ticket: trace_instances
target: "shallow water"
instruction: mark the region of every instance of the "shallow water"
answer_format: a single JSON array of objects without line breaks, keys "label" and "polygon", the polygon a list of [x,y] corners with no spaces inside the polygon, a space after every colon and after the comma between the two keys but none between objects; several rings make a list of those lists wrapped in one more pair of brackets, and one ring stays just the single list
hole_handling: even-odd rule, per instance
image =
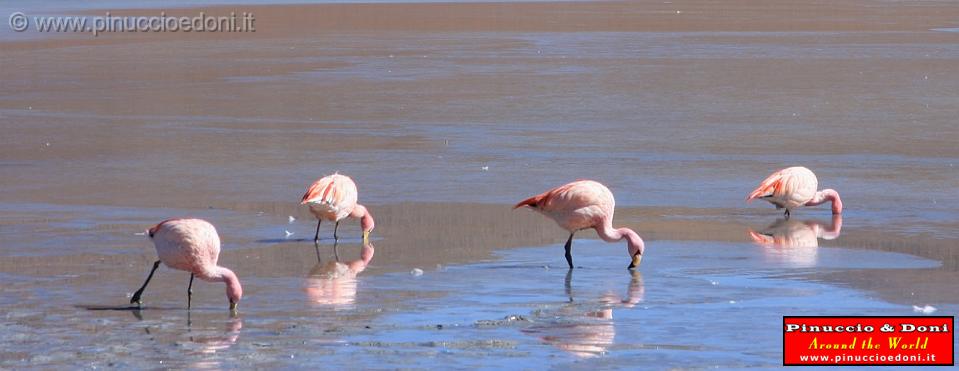
[{"label": "shallow water", "polygon": [[[804,260],[809,251],[775,252],[752,244],[658,241],[644,261],[640,271],[632,273],[623,268],[629,260],[618,250],[596,240],[577,240],[574,245],[575,271],[566,270],[559,245],[499,252],[495,261],[461,265],[425,267],[421,277],[402,272],[333,277],[292,270],[272,277],[242,276],[247,293],[237,318],[229,318],[220,284],[197,283],[193,311],[184,310],[186,274],[162,269],[145,295],[145,307],[140,311],[126,310],[121,292],[132,290],[137,282],[100,282],[63,286],[69,279],[51,277],[39,283],[6,275],[3,297],[19,296],[2,319],[3,367],[71,365],[192,368],[281,367],[320,363],[326,367],[428,367],[439,364],[452,368],[540,367],[655,367],[666,364],[681,368],[775,367],[781,364],[781,315],[912,315],[912,307],[887,303],[856,290],[802,279],[806,274],[850,269],[933,268],[937,263],[900,254],[818,247],[815,262],[796,269],[789,256]],[[340,245],[343,262],[357,258],[359,245]],[[957,308],[948,304],[938,309],[949,314]],[[47,351],[38,354],[34,349],[42,345]]]},{"label": "shallow water", "polygon": [[[0,368],[87,366],[206,368],[329,366],[384,368],[608,367],[761,368],[781,365],[781,315],[911,315],[911,305],[935,305],[945,316],[956,313],[959,275],[957,167],[959,52],[952,27],[959,7],[838,1],[827,4],[727,2],[718,14],[713,2],[552,4],[443,6],[396,5],[384,16],[380,7],[263,7],[261,33],[242,35],[70,35],[50,41],[37,35],[0,33],[4,50],[0,57],[0,289]],[[221,263],[238,271],[246,291],[238,319],[227,316],[222,284],[196,283],[193,311],[184,311],[187,274],[161,269],[145,293],[145,308],[133,312],[125,303],[156,257],[141,232],[161,219],[186,215],[213,220],[224,240]],[[515,201],[576,178],[593,178],[607,183],[617,196],[617,224],[635,228],[650,248],[638,275],[629,275],[623,247],[590,240],[591,231],[575,241],[576,269],[569,277],[560,251],[564,233],[533,212],[509,210]],[[336,169],[353,177],[377,218],[372,265],[334,265],[327,224],[319,250],[309,242],[315,223],[296,203],[309,182]],[[825,207],[797,211],[788,223],[770,206],[741,200],[769,171],[798,163],[815,170],[822,186],[840,190],[845,203],[842,237],[823,239],[830,217]],[[357,224],[346,222],[337,252],[343,263],[356,262],[360,254]],[[289,22],[309,15],[317,22]],[[674,6],[693,7],[679,16]]]}]

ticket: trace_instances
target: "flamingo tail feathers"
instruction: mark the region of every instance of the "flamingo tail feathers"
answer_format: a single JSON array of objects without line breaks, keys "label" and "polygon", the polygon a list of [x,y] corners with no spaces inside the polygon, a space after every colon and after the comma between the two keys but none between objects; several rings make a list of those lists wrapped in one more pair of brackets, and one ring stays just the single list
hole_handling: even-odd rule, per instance
[{"label": "flamingo tail feathers", "polygon": [[521,201],[512,208],[515,209],[525,206],[529,206],[535,209],[545,197],[545,194],[541,194],[526,199]]},{"label": "flamingo tail feathers", "polygon": [[161,227],[164,224],[168,222],[179,220],[185,218],[172,218],[164,220],[150,228],[146,231],[147,236],[151,238],[152,239],[156,233]]},{"label": "flamingo tail feathers", "polygon": [[313,185],[304,195],[301,200],[301,204],[304,204],[322,195],[322,199],[317,201],[330,203],[328,202],[334,197],[335,193],[335,182],[331,181],[327,184],[321,188],[322,184],[318,182],[318,183]]},{"label": "flamingo tail feathers", "polygon": [[772,175],[766,179],[753,191],[746,197],[746,201],[748,202],[754,199],[766,197],[771,196],[781,187],[782,183],[782,178],[781,174],[777,173]]}]

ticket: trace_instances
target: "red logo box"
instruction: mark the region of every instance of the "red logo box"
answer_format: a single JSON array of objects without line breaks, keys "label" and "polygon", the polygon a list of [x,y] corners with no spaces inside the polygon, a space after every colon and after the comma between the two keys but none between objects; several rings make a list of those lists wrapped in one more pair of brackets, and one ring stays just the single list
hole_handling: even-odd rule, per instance
[{"label": "red logo box", "polygon": [[865,316],[833,317],[827,316],[783,316],[783,366],[884,365],[909,366],[937,365],[954,366],[954,316],[899,316],[887,317]]}]

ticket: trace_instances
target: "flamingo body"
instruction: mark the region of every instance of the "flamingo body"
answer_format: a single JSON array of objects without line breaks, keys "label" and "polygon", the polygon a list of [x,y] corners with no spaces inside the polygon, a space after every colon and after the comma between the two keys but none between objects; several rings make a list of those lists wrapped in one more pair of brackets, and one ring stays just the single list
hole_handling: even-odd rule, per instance
[{"label": "flamingo body", "polygon": [[615,206],[614,196],[608,188],[598,182],[587,180],[580,180],[553,189],[520,202],[516,207],[527,206],[545,215],[556,222],[560,227],[572,233],[581,230],[601,225],[604,219],[612,219]]},{"label": "flamingo body", "polygon": [[220,239],[214,226],[205,220],[197,219],[168,219],[150,228],[147,233],[154,243],[159,260],[155,264],[143,286],[134,295],[130,303],[140,303],[140,296],[152,277],[160,262],[173,269],[191,272],[190,288],[188,288],[188,308],[192,294],[192,284],[194,276],[210,282],[224,282],[231,310],[235,310],[238,303],[242,296],[242,288],[236,274],[228,269],[217,265],[220,248]]},{"label": "flamingo body", "polygon": [[812,171],[805,167],[797,166],[783,169],[773,173],[760,183],[761,184],[746,197],[747,202],[757,199],[761,199],[776,205],[777,209],[785,209],[785,213],[788,218],[791,210],[804,206],[814,206],[832,200],[832,209],[834,214],[840,214],[842,210],[842,203],[837,192],[831,189],[827,189],[817,192],[818,186],[818,179]]},{"label": "flamingo body", "polygon": [[151,228],[148,233],[154,243],[160,261],[169,268],[190,272],[202,279],[209,279],[214,276],[220,250],[220,240],[214,226],[205,220],[195,219],[172,219],[163,222]]},{"label": "flamingo body", "polygon": [[301,203],[308,205],[311,212],[316,218],[333,222],[337,222],[349,216],[357,205],[358,195],[358,191],[355,183],[350,177],[338,174],[334,174],[321,178],[312,184],[302,198]]},{"label": "flamingo body", "polygon": [[611,191],[601,183],[590,180],[579,180],[547,191],[543,193],[524,200],[515,205],[513,209],[525,206],[529,207],[541,213],[555,221],[560,226],[571,233],[566,245],[566,256],[569,267],[573,267],[570,248],[573,235],[576,231],[593,228],[604,241],[613,242],[628,239],[628,251],[633,260],[630,268],[638,267],[644,248],[644,244],[641,238],[635,232],[628,228],[613,229],[612,222],[615,205],[614,197]]},{"label": "flamingo body", "polygon": [[[319,179],[311,185],[301,199],[301,204],[308,205],[310,211],[318,220],[317,229],[314,242],[318,242],[320,223],[325,220],[337,223],[348,217],[361,219],[361,225],[364,241],[368,240],[368,236],[374,227],[374,220],[368,210],[362,205],[358,204],[358,191],[355,183],[350,177],[336,173]],[[334,229],[334,238],[339,239],[336,235],[336,229]]]}]

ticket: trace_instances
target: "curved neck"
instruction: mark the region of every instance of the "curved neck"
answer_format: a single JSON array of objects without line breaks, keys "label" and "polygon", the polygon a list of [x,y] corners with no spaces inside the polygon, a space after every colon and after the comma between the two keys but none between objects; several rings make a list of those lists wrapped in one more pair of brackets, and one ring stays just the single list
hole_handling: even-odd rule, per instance
[{"label": "curved neck", "polygon": [[642,255],[645,249],[644,242],[636,232],[628,228],[624,228],[614,229],[609,222],[600,227],[595,228],[600,238],[607,242],[616,242],[626,238],[629,256]]},{"label": "curved neck", "polygon": [[361,227],[364,232],[371,232],[375,225],[374,219],[368,210],[363,205],[357,204],[354,208],[349,217],[355,218],[359,218],[361,221]]},{"label": "curved neck", "polygon": [[232,305],[238,302],[242,296],[242,287],[236,274],[228,268],[217,266],[214,270],[213,275],[209,279],[210,281],[223,282],[226,284],[226,293]]},{"label": "curved neck", "polygon": [[832,214],[842,214],[843,206],[839,193],[832,189],[824,189],[824,190],[817,192],[812,199],[805,204],[807,206],[814,206],[819,205],[826,202],[832,202]]}]

